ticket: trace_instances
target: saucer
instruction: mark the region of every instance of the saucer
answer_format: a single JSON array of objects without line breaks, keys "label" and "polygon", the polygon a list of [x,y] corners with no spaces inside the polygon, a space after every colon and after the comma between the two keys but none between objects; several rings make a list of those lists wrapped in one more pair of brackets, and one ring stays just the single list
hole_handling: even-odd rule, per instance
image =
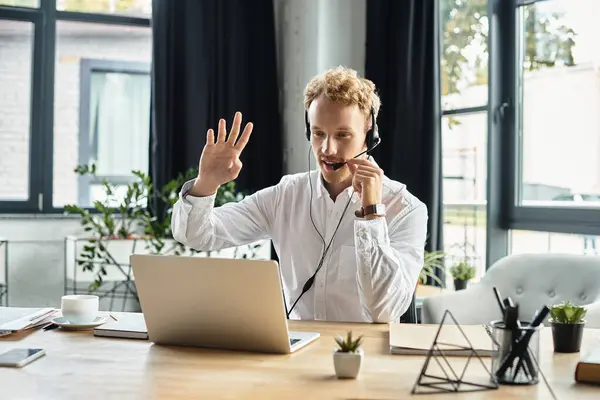
[{"label": "saucer", "polygon": [[84,330],[91,329],[106,323],[107,319],[106,317],[97,317],[93,322],[76,324],[71,323],[63,317],[58,317],[51,320],[51,322],[55,324],[64,329],[73,330]]}]

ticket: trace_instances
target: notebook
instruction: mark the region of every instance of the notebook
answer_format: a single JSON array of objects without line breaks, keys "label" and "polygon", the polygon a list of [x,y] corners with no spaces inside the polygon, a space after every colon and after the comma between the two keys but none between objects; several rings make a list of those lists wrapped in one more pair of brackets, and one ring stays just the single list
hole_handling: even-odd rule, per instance
[{"label": "notebook", "polygon": [[[458,325],[444,324],[441,329],[437,341],[439,349],[447,356],[468,356],[471,351],[462,349],[456,346],[467,347],[473,347],[479,356],[483,356],[487,357],[491,356],[494,348],[492,340],[487,331],[483,325],[461,325],[460,327],[468,339],[468,342],[459,329]],[[407,324],[399,323],[391,323],[389,327],[389,345],[391,354],[408,355],[426,355],[433,344],[440,325]]]},{"label": "notebook", "polygon": [[600,384],[600,348],[597,348],[584,355],[577,364],[575,371],[575,381],[582,383],[589,383]]},{"label": "notebook", "polygon": [[103,325],[94,328],[94,336],[103,337],[125,338],[132,339],[142,339],[147,340],[148,336],[147,329],[143,315],[140,313],[126,313],[118,316],[118,321],[111,320]]}]

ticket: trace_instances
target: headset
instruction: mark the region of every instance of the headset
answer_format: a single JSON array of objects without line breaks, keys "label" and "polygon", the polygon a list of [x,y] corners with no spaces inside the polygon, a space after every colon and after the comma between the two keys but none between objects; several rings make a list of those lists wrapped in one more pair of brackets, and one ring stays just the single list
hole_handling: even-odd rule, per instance
[{"label": "headset", "polygon": [[[309,180],[310,192],[309,214],[313,227],[321,239],[323,246],[323,252],[316,269],[312,276],[304,284],[301,293],[288,311],[287,308],[287,302],[283,301],[286,305],[286,314],[288,319],[293,309],[304,294],[309,291],[313,284],[316,275],[322,266],[326,255],[333,242],[338,229],[345,215],[354,194],[353,190],[343,211],[331,239],[326,246],[325,240],[316,227],[312,215],[312,204],[313,194],[312,183],[309,172],[307,175]],[[365,153],[369,154],[382,142],[375,122],[375,115],[373,106],[371,106],[371,126],[366,135],[366,141],[367,149],[352,158],[356,158]],[[305,111],[305,119],[306,137],[309,142],[311,137],[310,122],[308,118],[308,111]],[[336,170],[347,164],[345,162],[333,164],[333,169]],[[308,169],[310,170],[310,158],[311,150],[309,147],[308,158]]]}]

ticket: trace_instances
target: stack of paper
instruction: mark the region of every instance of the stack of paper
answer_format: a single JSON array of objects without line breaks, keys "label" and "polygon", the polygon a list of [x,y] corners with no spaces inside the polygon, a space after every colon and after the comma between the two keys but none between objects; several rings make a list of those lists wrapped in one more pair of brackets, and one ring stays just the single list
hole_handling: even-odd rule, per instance
[{"label": "stack of paper", "polygon": [[52,308],[32,309],[24,315],[14,318],[9,315],[2,315],[11,310],[9,307],[0,313],[0,336],[3,336],[12,333],[34,328],[48,323],[55,315],[59,310]]},{"label": "stack of paper", "polygon": [[412,355],[426,355],[432,346],[439,329],[439,335],[437,338],[437,349],[442,350],[445,356],[467,356],[473,353],[468,348],[473,348],[479,356],[491,356],[494,348],[492,340],[483,325],[461,325],[460,328],[456,325],[450,324],[443,324],[440,330],[438,325],[407,324],[391,323],[389,327],[389,342],[391,354]]}]

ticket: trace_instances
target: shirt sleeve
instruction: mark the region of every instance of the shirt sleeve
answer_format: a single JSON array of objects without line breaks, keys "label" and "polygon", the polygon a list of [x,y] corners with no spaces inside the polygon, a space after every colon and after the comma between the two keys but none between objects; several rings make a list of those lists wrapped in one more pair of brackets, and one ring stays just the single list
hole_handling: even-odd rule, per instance
[{"label": "shirt sleeve", "polygon": [[360,299],[363,306],[363,311],[370,320],[377,323],[398,322],[410,305],[423,264],[424,252],[427,230],[427,210],[423,202],[419,204],[404,215],[398,216],[388,224],[386,218],[377,218],[370,220],[357,220],[354,224],[355,244],[357,264],[357,277]]},{"label": "shirt sleeve", "polygon": [[187,194],[195,182],[191,180],[184,184],[179,194],[179,198],[174,205],[171,224],[174,239],[187,246],[200,251],[212,251],[249,244],[259,240],[268,239],[270,235],[274,210],[276,206],[280,185],[273,186],[260,190],[238,202],[227,203],[219,207],[214,207],[215,195],[203,197],[197,197]]}]

